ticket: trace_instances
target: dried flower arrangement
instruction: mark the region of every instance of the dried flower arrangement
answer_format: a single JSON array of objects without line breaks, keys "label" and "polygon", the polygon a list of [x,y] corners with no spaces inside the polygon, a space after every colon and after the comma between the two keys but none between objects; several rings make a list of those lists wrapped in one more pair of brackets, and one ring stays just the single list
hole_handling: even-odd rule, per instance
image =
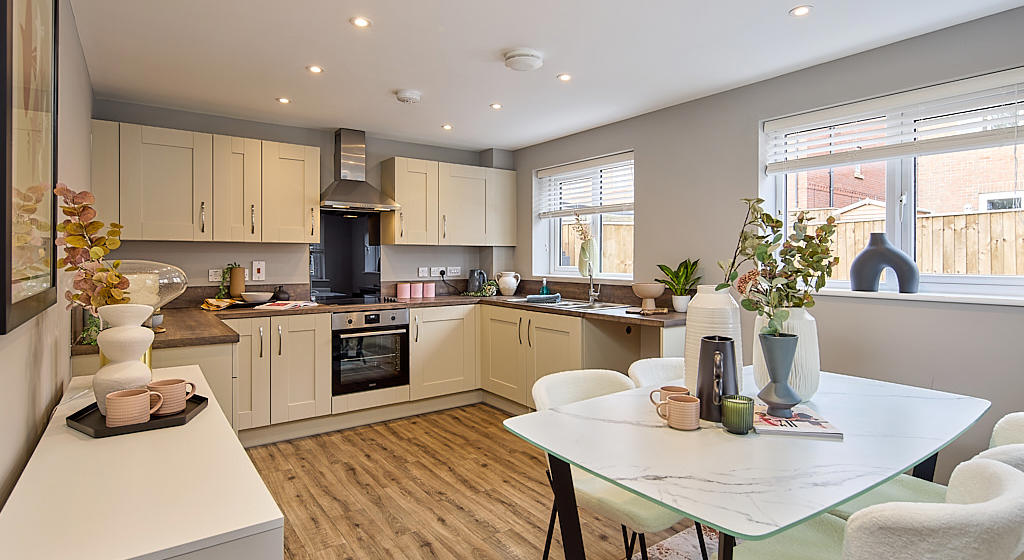
[{"label": "dried flower arrangement", "polygon": [[575,217],[575,222],[570,226],[582,243],[591,240],[593,237],[591,233],[589,224],[583,221],[580,215],[576,212]]},{"label": "dried flower arrangement", "polygon": [[103,258],[120,246],[121,224],[111,222],[105,235],[99,234],[106,224],[95,219],[98,213],[92,206],[96,201],[94,195],[88,191],[76,192],[63,183],[58,183],[54,191],[63,203],[60,207],[66,218],[55,226],[59,234],[56,245],[64,247],[65,256],[56,262],[68,272],[74,272],[73,288],[78,291],[66,290],[65,295],[69,309],[74,305],[79,305],[94,313],[99,306],[127,303],[131,300],[124,291],[130,286],[129,280],[117,271],[121,261],[115,261],[109,264]]}]

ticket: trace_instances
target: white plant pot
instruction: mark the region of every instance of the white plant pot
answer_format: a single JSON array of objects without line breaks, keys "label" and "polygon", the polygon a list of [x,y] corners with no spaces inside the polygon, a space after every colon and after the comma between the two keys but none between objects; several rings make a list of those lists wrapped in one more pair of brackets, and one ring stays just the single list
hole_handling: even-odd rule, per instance
[{"label": "white plant pot", "polygon": [[[820,377],[820,359],[816,323],[815,319],[806,308],[787,308],[790,312],[789,319],[783,323],[783,332],[799,335],[795,358],[788,382],[804,402],[811,399],[818,389]],[[755,381],[759,390],[764,388],[770,381],[760,344],[760,340],[757,335],[767,322],[765,318],[757,316],[754,323],[753,352],[753,364]]]},{"label": "white plant pot", "polygon": [[106,395],[119,390],[144,387],[152,380],[152,371],[140,360],[152,343],[154,336],[153,330],[140,326],[152,313],[154,309],[149,305],[126,304],[118,304],[100,307],[98,313],[104,322],[113,326],[100,332],[97,339],[101,353],[112,361],[99,369],[93,377],[93,390],[100,413],[106,415]]},{"label": "white plant pot", "polygon": [[686,313],[689,304],[692,298],[688,295],[680,296],[676,295],[672,295],[672,304],[674,311],[682,313]]},{"label": "white plant pot", "polygon": [[700,285],[696,294],[688,304],[685,337],[685,372],[686,386],[694,390],[697,386],[697,377],[701,338],[710,335],[719,335],[734,338],[738,390],[742,391],[742,370],[743,362],[742,357],[741,318],[739,305],[728,290],[716,291],[714,285]]}]

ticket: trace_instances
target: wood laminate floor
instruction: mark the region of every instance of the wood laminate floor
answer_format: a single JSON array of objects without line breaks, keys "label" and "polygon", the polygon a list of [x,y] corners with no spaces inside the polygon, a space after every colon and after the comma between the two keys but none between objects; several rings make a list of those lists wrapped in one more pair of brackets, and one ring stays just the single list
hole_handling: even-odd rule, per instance
[{"label": "wood laminate floor", "polygon": [[[552,498],[545,476],[546,464],[543,453],[505,430],[500,424],[509,415],[489,406],[480,404],[257,447],[247,451],[285,515],[285,558],[294,559],[454,558],[459,559],[540,559]],[[623,559],[620,526],[581,509],[585,546],[589,559]],[[667,531],[648,536],[648,546],[689,526],[686,521]],[[557,524],[551,559],[562,559]]]}]

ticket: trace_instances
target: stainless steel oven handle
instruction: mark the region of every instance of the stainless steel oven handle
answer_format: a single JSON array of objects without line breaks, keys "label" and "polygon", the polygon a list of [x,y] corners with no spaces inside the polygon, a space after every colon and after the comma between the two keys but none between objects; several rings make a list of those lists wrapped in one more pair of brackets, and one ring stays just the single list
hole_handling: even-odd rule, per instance
[{"label": "stainless steel oven handle", "polygon": [[283,343],[283,330],[282,325],[279,325],[278,328],[279,340],[278,355],[280,356],[282,355]]},{"label": "stainless steel oven handle", "polygon": [[[377,331],[358,333],[339,334],[338,338],[344,339],[353,338],[392,334],[404,334],[408,332],[407,329],[396,329],[394,330]],[[417,331],[417,342],[418,340],[418,329]]]}]

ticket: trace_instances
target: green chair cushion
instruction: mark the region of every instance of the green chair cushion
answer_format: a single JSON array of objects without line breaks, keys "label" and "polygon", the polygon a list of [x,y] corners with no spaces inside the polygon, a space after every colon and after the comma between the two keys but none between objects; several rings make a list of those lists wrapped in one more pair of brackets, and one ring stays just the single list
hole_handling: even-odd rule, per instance
[{"label": "green chair cushion", "polygon": [[845,521],[828,514],[822,514],[781,533],[763,540],[745,540],[734,549],[734,560],[840,560],[842,556]]},{"label": "green chair cushion", "polygon": [[832,509],[828,513],[844,520],[848,519],[854,513],[867,507],[883,503],[896,502],[944,503],[946,492],[945,486],[907,475],[901,475],[867,492]]}]

